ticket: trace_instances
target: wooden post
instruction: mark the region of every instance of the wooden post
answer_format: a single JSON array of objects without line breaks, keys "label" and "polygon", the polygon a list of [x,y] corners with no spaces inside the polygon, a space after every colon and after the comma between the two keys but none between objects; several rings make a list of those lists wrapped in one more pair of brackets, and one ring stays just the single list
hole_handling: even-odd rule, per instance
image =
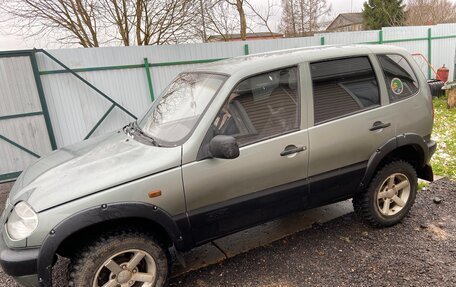
[{"label": "wooden post", "polygon": [[447,91],[447,107],[448,109],[452,109],[452,108],[456,107],[456,86]]}]

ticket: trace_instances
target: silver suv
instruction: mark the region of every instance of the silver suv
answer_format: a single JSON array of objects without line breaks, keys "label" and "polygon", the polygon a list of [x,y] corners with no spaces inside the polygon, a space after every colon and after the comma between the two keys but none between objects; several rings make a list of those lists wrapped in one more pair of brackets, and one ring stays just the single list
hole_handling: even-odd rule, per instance
[{"label": "silver suv", "polygon": [[373,226],[382,227],[394,225],[404,218],[413,204],[416,194],[418,177],[431,181],[433,176],[429,161],[437,146],[431,139],[433,120],[432,98],[426,80],[409,54],[403,49],[385,46],[348,46],[298,49],[240,57],[203,66],[180,74],[153,104],[141,119],[112,133],[57,150],[43,158],[23,172],[11,190],[2,219],[0,262],[4,270],[25,286],[52,286],[51,271],[57,255],[71,258],[68,286],[164,286],[171,264],[170,248],[185,251],[212,240],[273,219],[285,214],[353,198],[354,210]]}]

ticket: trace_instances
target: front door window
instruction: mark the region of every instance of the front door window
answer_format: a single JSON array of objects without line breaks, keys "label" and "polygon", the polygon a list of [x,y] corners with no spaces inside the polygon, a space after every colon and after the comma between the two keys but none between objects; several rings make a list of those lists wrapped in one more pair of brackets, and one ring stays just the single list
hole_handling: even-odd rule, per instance
[{"label": "front door window", "polygon": [[212,126],[215,135],[227,135],[234,136],[237,140],[239,145],[242,146],[287,133],[297,130],[299,126],[299,117],[298,113],[299,109],[297,75],[297,67],[290,67],[254,76],[243,81],[236,86],[219,112]]}]

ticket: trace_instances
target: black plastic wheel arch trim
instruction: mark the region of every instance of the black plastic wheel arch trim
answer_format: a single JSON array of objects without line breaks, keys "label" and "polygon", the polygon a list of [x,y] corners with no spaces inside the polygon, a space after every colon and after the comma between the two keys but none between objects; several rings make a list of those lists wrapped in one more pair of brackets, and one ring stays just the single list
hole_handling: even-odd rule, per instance
[{"label": "black plastic wheel arch trim", "polygon": [[[185,216],[176,216],[176,218],[171,217],[167,212],[154,205],[137,202],[122,202],[124,203],[105,204],[84,210],[75,214],[58,224],[48,235],[45,239],[40,249],[37,264],[37,270],[40,286],[47,287],[52,285],[52,271],[53,261],[59,246],[64,240],[73,234],[82,229],[105,221],[133,217],[143,218],[153,221],[163,227],[170,237],[177,249],[182,249],[186,245],[191,244],[184,241],[184,237],[188,240],[181,231],[182,225],[186,225]],[[179,224],[175,221],[180,217]]]},{"label": "black plastic wheel arch trim", "polygon": [[[381,161],[390,153],[396,149],[400,147],[407,146],[418,146],[420,151],[422,152],[422,160],[419,167],[417,172],[420,174],[420,170],[425,168],[429,169],[427,164],[429,161],[435,149],[435,142],[426,143],[424,139],[420,135],[411,133],[406,133],[397,136],[391,139],[372,154],[368,162],[367,169],[365,174],[358,188],[357,192],[361,192],[369,183]],[[429,172],[425,172],[426,175],[424,179],[432,181],[432,177],[433,176],[429,177]]]}]

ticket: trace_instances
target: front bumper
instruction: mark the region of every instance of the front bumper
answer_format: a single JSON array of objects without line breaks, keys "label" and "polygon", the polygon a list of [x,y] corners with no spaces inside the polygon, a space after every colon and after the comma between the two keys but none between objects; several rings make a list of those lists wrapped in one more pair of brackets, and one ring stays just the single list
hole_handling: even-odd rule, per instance
[{"label": "front bumper", "polygon": [[27,287],[38,286],[37,266],[39,253],[40,248],[34,248],[12,249],[7,246],[2,235],[0,233],[0,264],[5,273],[15,278],[16,281]]}]

